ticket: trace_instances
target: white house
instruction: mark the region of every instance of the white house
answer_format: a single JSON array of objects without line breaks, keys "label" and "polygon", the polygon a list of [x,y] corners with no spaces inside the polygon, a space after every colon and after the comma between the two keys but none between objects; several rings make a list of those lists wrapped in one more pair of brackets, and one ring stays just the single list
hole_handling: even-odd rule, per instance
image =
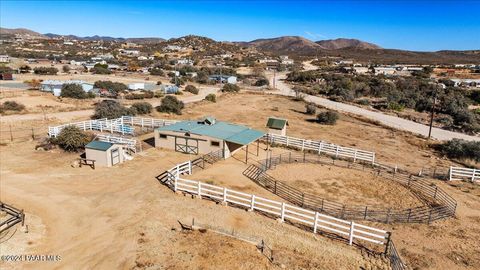
[{"label": "white house", "polygon": [[209,75],[209,80],[213,80],[217,82],[224,83],[236,84],[237,82],[237,78],[236,76],[222,75],[211,75],[210,77]]},{"label": "white house", "polygon": [[54,80],[46,80],[40,83],[40,90],[42,91],[49,92],[53,93],[56,96],[60,96],[61,92],[61,90],[64,84],[76,84],[80,85],[85,92],[89,92],[93,90],[94,86],[93,84],[89,83],[79,80],[68,80],[64,81]]},{"label": "white house", "polygon": [[175,62],[177,62],[177,64],[182,65],[193,65],[194,61],[190,59],[179,59]]},{"label": "white house", "polygon": [[9,63],[10,61],[10,57],[7,55],[0,55],[0,63]]},{"label": "white house", "polygon": [[141,90],[145,89],[145,83],[132,83],[128,85],[128,89],[131,90]]}]

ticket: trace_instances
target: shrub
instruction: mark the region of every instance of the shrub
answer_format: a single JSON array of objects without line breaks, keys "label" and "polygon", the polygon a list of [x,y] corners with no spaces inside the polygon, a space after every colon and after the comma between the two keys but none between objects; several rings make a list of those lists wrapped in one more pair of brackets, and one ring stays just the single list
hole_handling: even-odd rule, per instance
[{"label": "shrub", "polygon": [[216,95],[212,93],[210,94],[208,94],[205,98],[205,100],[215,103],[216,101]]},{"label": "shrub", "polygon": [[147,102],[134,102],[131,107],[139,114],[147,114],[151,112],[153,108],[151,104]]},{"label": "shrub", "polygon": [[52,141],[66,151],[74,152],[83,147],[89,142],[89,136],[79,128],[75,126],[68,126],[63,128],[57,137]]},{"label": "shrub", "polygon": [[64,73],[68,73],[70,71],[70,67],[68,65],[64,65],[63,64],[62,69]]},{"label": "shrub", "polygon": [[309,103],[305,105],[306,109],[306,114],[313,115],[317,114],[316,113],[317,106],[313,103]]},{"label": "shrub", "polygon": [[324,111],[326,112],[322,112],[317,115],[317,122],[322,124],[335,125],[339,117],[338,113],[333,111]]},{"label": "shrub", "polygon": [[137,113],[132,109],[130,109],[125,107],[116,101],[112,100],[104,100],[101,102],[96,104],[95,108],[95,112],[93,116],[92,117],[93,119],[110,118],[108,119],[118,118],[124,115],[134,115]]},{"label": "shrub", "polygon": [[58,73],[58,69],[57,69],[53,67],[37,67],[35,68],[34,69],[34,73],[40,75],[56,75]]},{"label": "shrub", "polygon": [[269,84],[269,80],[265,79],[267,78],[262,78],[258,80],[257,80],[254,85],[257,86],[268,86]]},{"label": "shrub", "polygon": [[239,92],[240,88],[240,87],[234,84],[232,84],[228,83],[224,85],[221,91],[224,92]]},{"label": "shrub", "polygon": [[199,93],[198,87],[197,89],[195,86],[191,85],[188,85],[185,87],[185,91],[189,92],[196,95]]},{"label": "shrub", "polygon": [[356,101],[357,104],[364,105],[370,105],[370,101],[367,99],[360,99]]},{"label": "shrub", "polygon": [[60,96],[65,97],[78,99],[82,99],[91,98],[92,96],[85,92],[81,86],[77,84],[64,84],[62,88]]},{"label": "shrub", "polygon": [[153,68],[150,71],[150,75],[163,76],[164,76],[164,71],[161,69],[157,67]]},{"label": "shrub", "polygon": [[105,81],[97,81],[94,83],[94,87],[102,89],[106,89],[110,92],[114,93],[118,93],[127,89],[128,88],[127,85],[124,84],[119,82]]},{"label": "shrub", "polygon": [[94,68],[91,69],[92,73],[97,74],[111,74],[111,71],[109,69],[102,66],[99,66],[95,65]]},{"label": "shrub", "polygon": [[477,162],[480,162],[480,141],[469,141],[458,139],[454,139],[447,142],[440,146],[441,151],[450,158],[465,159],[471,159]]},{"label": "shrub", "polygon": [[9,111],[21,111],[25,109],[25,107],[24,105],[19,103],[15,101],[6,101],[1,105],[0,106],[0,112]]},{"label": "shrub", "polygon": [[161,104],[160,106],[156,107],[157,111],[162,112],[181,114],[181,112],[184,107],[184,103],[176,98],[175,96],[167,96],[162,99]]}]

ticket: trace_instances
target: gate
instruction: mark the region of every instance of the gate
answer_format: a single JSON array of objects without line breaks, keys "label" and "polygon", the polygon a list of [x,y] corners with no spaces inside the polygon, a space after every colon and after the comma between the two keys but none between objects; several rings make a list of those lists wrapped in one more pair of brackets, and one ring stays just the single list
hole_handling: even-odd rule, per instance
[{"label": "gate", "polygon": [[194,139],[175,137],[175,151],[184,153],[189,154],[193,154],[197,155],[198,153],[198,140]]}]

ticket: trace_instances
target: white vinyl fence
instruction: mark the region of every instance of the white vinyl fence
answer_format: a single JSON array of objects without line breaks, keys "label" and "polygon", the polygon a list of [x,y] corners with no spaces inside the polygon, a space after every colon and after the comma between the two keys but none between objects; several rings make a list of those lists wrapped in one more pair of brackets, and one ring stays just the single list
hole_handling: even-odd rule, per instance
[{"label": "white vinyl fence", "polygon": [[345,147],[330,143],[327,142],[310,140],[279,135],[269,133],[265,137],[268,141],[272,143],[281,144],[289,147],[293,147],[298,149],[315,151],[319,154],[324,154],[331,155],[336,157],[351,158],[354,162],[358,160],[368,162],[374,164],[375,162],[375,153],[358,149]]},{"label": "white vinyl fence", "polygon": [[449,180],[469,180],[473,182],[475,182],[480,181],[480,170],[478,169],[474,169],[458,167],[450,167],[449,174]]},{"label": "white vinyl fence", "polygon": [[129,116],[124,116],[114,119],[104,119],[90,120],[78,122],[70,123],[62,125],[50,127],[48,129],[48,133],[49,137],[56,137],[61,131],[64,127],[69,126],[75,126],[85,131],[88,130],[94,130],[102,132],[119,133],[123,135],[134,135],[134,126],[139,126],[143,128],[153,128],[160,127],[173,124],[179,122],[176,120],[171,120],[148,118],[137,117]]},{"label": "white vinyl fence", "polygon": [[48,133],[49,137],[57,137],[60,132],[64,128],[68,126],[75,126],[85,131],[88,130],[94,130],[102,132],[106,132],[115,133],[113,132],[124,134],[134,135],[134,127],[127,125],[125,125],[122,118],[116,119],[110,119],[112,120],[104,119],[90,120],[78,122],[70,123],[58,126],[50,127],[48,129]]},{"label": "white vinyl fence", "polygon": [[124,123],[129,124],[133,126],[149,127],[152,128],[160,127],[173,124],[178,122],[180,121],[174,120],[157,119],[151,118],[136,117],[130,116],[122,116],[121,119],[122,119]]},{"label": "white vinyl fence", "polygon": [[324,231],[347,237],[350,245],[356,240],[361,240],[373,243],[379,245],[387,245],[390,240],[390,233],[386,231],[368,226],[322,214],[285,203],[272,200],[222,187],[209,184],[197,181],[181,178],[180,175],[187,174],[191,174],[193,164],[189,161],[177,165],[168,171],[169,175],[169,181],[175,191],[182,191],[202,197],[208,198],[225,203],[244,207],[252,211],[260,211],[277,217],[282,221],[287,220],[291,222],[300,223],[310,228],[315,234],[319,231]]},{"label": "white vinyl fence", "polygon": [[128,146],[131,148],[135,149],[137,142],[136,140],[113,136],[107,135],[99,134],[94,138],[100,141],[108,142],[112,143],[123,144]]}]

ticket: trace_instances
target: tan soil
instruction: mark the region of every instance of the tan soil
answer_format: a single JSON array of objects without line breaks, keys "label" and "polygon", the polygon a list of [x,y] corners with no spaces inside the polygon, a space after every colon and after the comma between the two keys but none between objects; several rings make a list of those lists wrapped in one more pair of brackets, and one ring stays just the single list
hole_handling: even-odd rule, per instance
[{"label": "tan soil", "polygon": [[352,206],[373,206],[373,209],[405,209],[423,205],[411,192],[394,181],[379,177],[369,172],[343,168],[328,165],[312,164],[282,164],[267,172],[271,176],[278,180],[286,183],[306,193],[316,195],[320,198]]},{"label": "tan soil", "polygon": [[[53,263],[1,263],[0,268],[16,269],[130,269],[136,266],[137,259],[155,259],[146,251],[162,253],[159,264],[173,252],[172,240],[181,242],[181,234],[170,229],[179,225],[176,220],[190,220],[194,218],[204,223],[238,230],[245,234],[263,238],[280,254],[285,254],[283,261],[287,269],[377,269],[385,266],[382,262],[340,242],[319,236],[314,237],[311,233],[257,214],[175,194],[157,182],[154,177],[179,162],[187,160],[190,156],[151,148],[140,154],[133,160],[113,168],[71,168],[70,163],[79,155],[64,153],[58,150],[46,152],[32,150],[37,142],[29,142],[0,145],[0,199],[26,211],[30,234],[22,235],[18,232],[0,247],[3,255],[15,251],[31,254],[59,254],[63,260]],[[415,136],[381,127],[342,114],[336,126],[323,126],[305,121],[311,117],[303,114],[304,104],[281,97],[246,94],[223,95],[216,103],[189,104],[180,117],[154,112],[152,116],[162,118],[191,119],[211,114],[222,120],[245,124],[264,130],[267,117],[274,115],[289,119],[288,135],[330,141],[334,143],[376,151],[378,160],[407,165],[409,169],[415,170],[424,166],[440,165],[447,167],[450,161],[442,159],[427,148],[427,142]],[[480,205],[480,186],[458,183],[456,187],[435,181],[458,201],[457,218],[426,225],[398,224],[393,225],[366,223],[380,228],[392,230],[394,240],[401,254],[412,267],[418,269],[479,269]],[[239,174],[246,165],[239,165],[244,157],[240,152],[237,160],[231,159],[214,165],[203,172],[197,172],[188,178],[212,181],[264,195],[269,194]],[[236,250],[225,248],[220,257],[237,265],[243,261]],[[46,128],[55,119],[43,122],[33,121],[15,122],[13,126],[27,128],[33,126]],[[148,237],[144,240],[153,246],[143,246],[138,243],[142,232]],[[189,250],[190,254],[197,254],[199,249],[207,246],[201,244]],[[189,268],[188,262],[171,260],[179,264],[179,268]],[[248,258],[254,258],[256,254],[247,250],[243,253]],[[260,267],[265,263],[263,258],[251,264]],[[25,246],[11,243],[32,243]],[[2,120],[2,133],[5,125]]]}]

